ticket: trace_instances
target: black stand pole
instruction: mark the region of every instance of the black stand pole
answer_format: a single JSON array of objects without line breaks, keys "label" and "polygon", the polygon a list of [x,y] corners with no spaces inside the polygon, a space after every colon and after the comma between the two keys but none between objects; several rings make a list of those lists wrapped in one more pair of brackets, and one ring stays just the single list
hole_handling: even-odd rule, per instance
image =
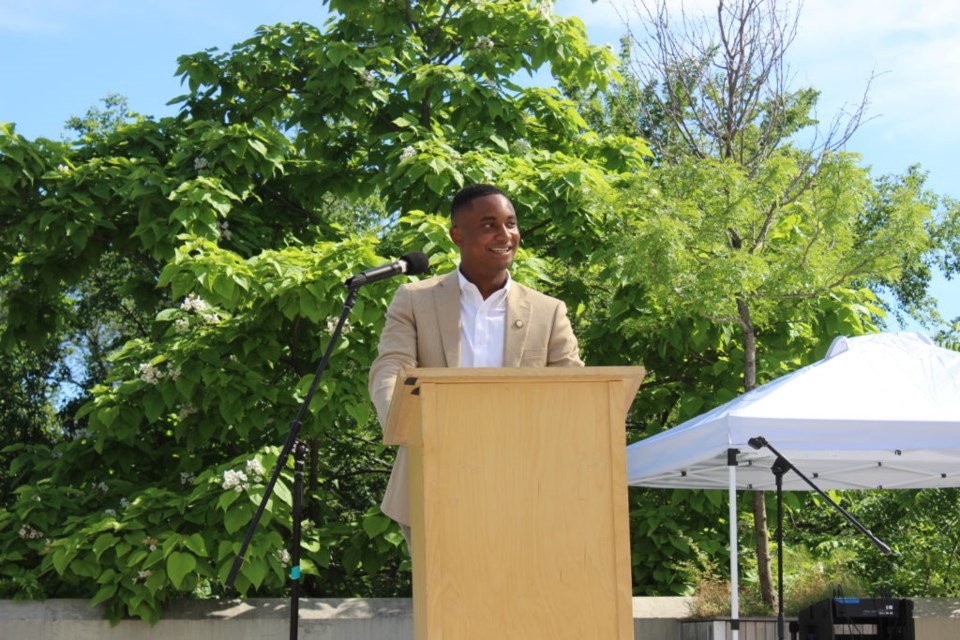
[{"label": "black stand pole", "polygon": [[362,283],[355,286],[348,286],[348,295],[338,322],[316,371],[309,390],[302,403],[295,419],[291,422],[288,436],[279,456],[258,508],[248,528],[240,550],[232,566],[225,583],[226,588],[232,588],[244,560],[246,552],[281,473],[295,445],[299,454],[295,461],[295,480],[293,496],[294,501],[292,530],[293,534],[293,547],[291,555],[291,605],[290,640],[297,640],[299,604],[300,550],[302,496],[302,474],[306,448],[304,444],[298,441],[298,434],[305,418],[311,401],[319,385],[320,379],[326,369],[335,346],[342,332],[343,326],[355,303],[357,294]]},{"label": "black stand pole", "polygon": [[778,456],[772,467],[776,482],[777,518],[777,529],[776,533],[777,547],[778,579],[778,602],[777,625],[778,640],[785,640],[784,592],[783,575],[783,476],[789,468],[785,460]]},{"label": "black stand pole", "polygon": [[777,456],[771,469],[776,478],[777,510],[778,526],[777,530],[778,562],[778,615],[777,619],[778,633],[778,640],[785,640],[783,590],[783,522],[782,481],[783,476],[787,471],[792,470],[823,498],[827,501],[886,555],[892,554],[892,550],[837,503],[809,479],[778,451],[763,437],[755,437],[748,440],[748,444],[755,449],[765,447]]},{"label": "black stand pole", "polygon": [[290,581],[291,591],[290,614],[290,640],[297,640],[298,632],[300,581],[301,574],[300,567],[302,520],[303,473],[307,450],[306,444],[301,440],[297,439],[293,449],[294,461],[294,477],[292,514],[293,522]]}]

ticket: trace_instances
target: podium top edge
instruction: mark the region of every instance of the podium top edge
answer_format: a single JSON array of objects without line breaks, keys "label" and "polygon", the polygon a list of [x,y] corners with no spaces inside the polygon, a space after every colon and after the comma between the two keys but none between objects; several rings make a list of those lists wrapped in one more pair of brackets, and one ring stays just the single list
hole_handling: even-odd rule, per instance
[{"label": "podium top edge", "polygon": [[405,445],[408,441],[411,422],[419,420],[419,395],[422,385],[433,385],[450,388],[461,385],[478,384],[502,384],[513,385],[567,382],[619,383],[625,394],[625,400],[627,409],[638,392],[645,374],[645,368],[638,366],[608,367],[540,367],[516,368],[406,368],[398,374],[397,380],[384,431],[384,443],[388,445]]},{"label": "podium top edge", "polygon": [[468,368],[415,368],[405,369],[400,376],[400,380],[420,384],[434,382],[482,382],[505,381],[514,382],[568,379],[581,379],[594,381],[613,380],[642,380],[646,370],[640,366],[597,366],[586,367]]}]

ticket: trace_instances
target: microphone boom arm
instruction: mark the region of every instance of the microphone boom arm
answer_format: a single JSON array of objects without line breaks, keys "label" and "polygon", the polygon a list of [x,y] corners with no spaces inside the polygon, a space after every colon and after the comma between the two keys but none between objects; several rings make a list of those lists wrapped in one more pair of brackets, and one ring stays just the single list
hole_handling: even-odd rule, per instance
[{"label": "microphone boom arm", "polygon": [[856,528],[862,533],[885,555],[893,554],[891,548],[880,540],[851,514],[830,497],[769,443],[764,437],[760,436],[748,439],[748,444],[755,449],[765,447],[777,456],[774,467],[782,469],[781,473],[791,469],[807,484],[822,497],[826,500]]}]

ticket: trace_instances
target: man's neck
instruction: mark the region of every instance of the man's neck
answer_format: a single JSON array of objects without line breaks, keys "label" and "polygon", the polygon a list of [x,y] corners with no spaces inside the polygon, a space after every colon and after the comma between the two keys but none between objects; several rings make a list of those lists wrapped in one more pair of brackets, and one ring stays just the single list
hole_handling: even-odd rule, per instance
[{"label": "man's neck", "polygon": [[475,276],[477,274],[468,274],[461,269],[460,272],[464,278],[476,286],[482,298],[485,300],[493,294],[503,288],[507,283],[509,278],[509,274],[506,270],[495,275],[483,278]]}]

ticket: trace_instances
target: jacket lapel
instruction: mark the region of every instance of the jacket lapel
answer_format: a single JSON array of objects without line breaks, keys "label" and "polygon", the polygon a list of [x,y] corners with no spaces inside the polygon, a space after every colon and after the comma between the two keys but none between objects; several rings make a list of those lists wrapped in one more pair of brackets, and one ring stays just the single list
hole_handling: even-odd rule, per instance
[{"label": "jacket lapel", "polygon": [[439,286],[434,289],[434,302],[440,333],[441,344],[446,361],[445,367],[460,367],[461,330],[460,325],[460,295],[458,274],[455,270],[443,278]]},{"label": "jacket lapel", "polygon": [[529,329],[532,312],[531,307],[523,287],[514,282],[511,286],[507,298],[507,306],[503,363],[505,367],[519,367],[522,359],[523,349]]}]

